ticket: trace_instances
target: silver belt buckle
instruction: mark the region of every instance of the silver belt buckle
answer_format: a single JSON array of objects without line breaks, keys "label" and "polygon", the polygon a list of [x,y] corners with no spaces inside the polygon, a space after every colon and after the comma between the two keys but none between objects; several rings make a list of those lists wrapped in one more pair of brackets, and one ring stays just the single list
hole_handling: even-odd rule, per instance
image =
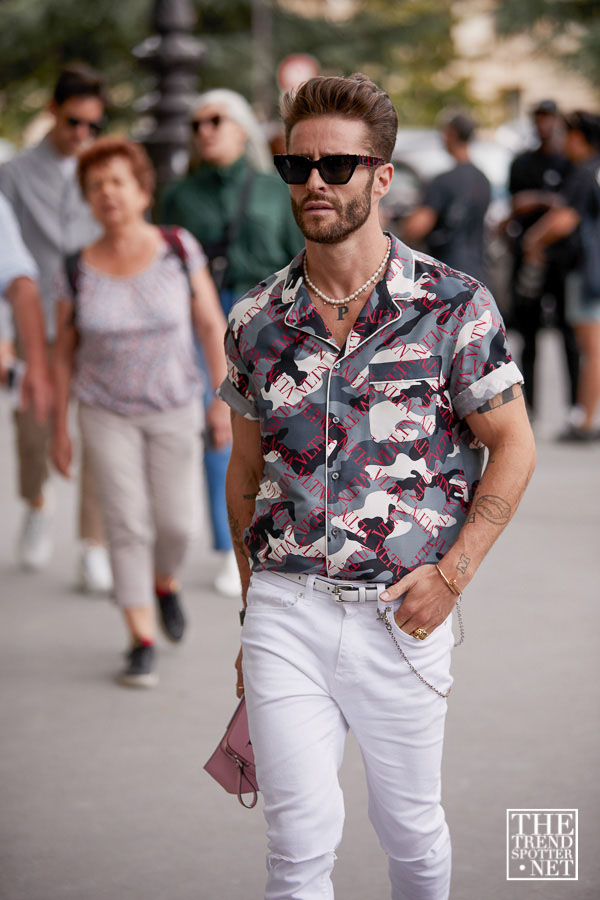
[{"label": "silver belt buckle", "polygon": [[336,602],[364,602],[366,599],[366,588],[350,585],[336,585],[333,592],[336,596]]}]

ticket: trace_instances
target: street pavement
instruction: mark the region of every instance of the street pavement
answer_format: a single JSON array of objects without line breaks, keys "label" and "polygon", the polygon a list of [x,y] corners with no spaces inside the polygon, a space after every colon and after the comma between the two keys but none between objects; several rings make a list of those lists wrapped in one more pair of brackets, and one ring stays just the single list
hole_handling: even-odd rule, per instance
[{"label": "street pavement", "polygon": [[[0,551],[0,900],[259,900],[263,896],[265,839],[261,809],[244,810],[202,770],[235,706],[233,662],[239,642],[238,602],[217,597],[211,586],[219,561],[207,548],[205,525],[194,543],[185,571],[185,598],[191,626],[182,647],[159,642],[160,687],[150,692],[120,689],[113,680],[128,641],[113,603],[80,595],[73,588],[76,561],[74,485],[55,477],[55,556],[45,573],[34,575],[19,572],[13,557],[21,510],[17,499],[8,400],[0,399],[1,532]],[[454,839],[453,900],[596,900],[600,895],[599,676],[597,638],[600,621],[600,446],[562,446],[551,441],[566,414],[562,367],[555,333],[545,333],[541,352],[542,397],[537,424],[539,466],[515,519],[492,550],[463,598],[466,642],[454,652],[455,687],[449,700],[444,768],[444,805]],[[506,880],[506,809],[579,810],[579,880]],[[334,877],[337,900],[385,900],[389,895],[385,859],[367,818],[365,785],[358,748],[350,736],[341,773],[348,817]]]}]

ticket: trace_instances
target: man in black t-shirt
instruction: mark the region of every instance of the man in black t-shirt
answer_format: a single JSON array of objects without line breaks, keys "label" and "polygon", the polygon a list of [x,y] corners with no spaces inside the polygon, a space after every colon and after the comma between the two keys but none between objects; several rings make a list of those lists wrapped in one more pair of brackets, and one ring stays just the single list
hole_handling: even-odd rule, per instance
[{"label": "man in black t-shirt", "polygon": [[[560,330],[564,345],[569,381],[569,395],[572,406],[576,405],[579,355],[574,333],[565,316],[565,276],[570,263],[571,246],[568,240],[556,245],[547,254],[542,264],[527,264],[524,259],[523,244],[528,231],[547,211],[563,202],[561,191],[572,166],[560,148],[560,116],[555,101],[543,99],[533,107],[532,113],[539,142],[538,148],[517,155],[511,165],[508,185],[512,200],[512,211],[506,226],[506,234],[510,241],[513,258],[511,282],[512,294],[512,308],[509,324],[522,334],[523,342],[521,366],[524,377],[525,394],[529,407],[533,413],[535,402],[535,366],[537,333],[549,320]],[[552,308],[551,320],[545,313]]]},{"label": "man in black t-shirt", "polygon": [[582,418],[561,434],[558,439],[572,441],[595,441],[600,439],[600,432],[597,428],[597,413],[600,408],[600,115],[578,110],[565,117],[567,133],[566,152],[574,167],[565,181],[563,202],[547,212],[526,234],[523,245],[526,262],[534,264],[548,257],[549,252],[562,241],[569,240],[574,250],[567,279],[567,315],[574,328],[582,356],[582,364],[579,382],[579,405]]},{"label": "man in black t-shirt", "polygon": [[470,162],[468,144],[475,131],[475,122],[465,113],[459,112],[447,119],[443,128],[443,137],[446,148],[456,161],[456,165],[452,170],[442,173],[431,181],[425,192],[423,204],[408,217],[403,226],[403,237],[410,245],[424,241],[430,254],[450,266],[466,273],[481,281],[487,280],[484,259],[484,217],[489,204],[491,191],[489,182],[485,175]]}]

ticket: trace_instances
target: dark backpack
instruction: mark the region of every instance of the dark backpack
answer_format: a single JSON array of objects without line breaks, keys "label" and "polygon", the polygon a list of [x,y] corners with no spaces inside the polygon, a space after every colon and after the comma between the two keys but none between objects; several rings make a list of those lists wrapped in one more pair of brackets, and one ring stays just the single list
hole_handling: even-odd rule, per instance
[{"label": "dark backpack", "polygon": [[[160,233],[172,252],[176,255],[179,260],[188,284],[190,298],[194,298],[194,290],[192,285],[187,254],[183,243],[181,239],[180,228],[176,226],[159,226]],[[71,291],[73,303],[72,325],[76,327],[77,319],[77,299],[79,286],[81,249],[65,257],[64,264],[67,281]]]}]

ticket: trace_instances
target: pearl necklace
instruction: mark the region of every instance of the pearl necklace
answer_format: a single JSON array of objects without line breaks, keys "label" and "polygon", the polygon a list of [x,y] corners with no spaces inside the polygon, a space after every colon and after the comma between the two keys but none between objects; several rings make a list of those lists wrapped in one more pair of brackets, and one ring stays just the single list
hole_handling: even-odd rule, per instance
[{"label": "pearl necklace", "polygon": [[387,238],[387,249],[384,258],[375,273],[358,289],[346,297],[340,299],[334,298],[328,296],[318,289],[308,276],[306,258],[306,253],[303,262],[303,268],[304,278],[306,282],[317,296],[325,303],[334,306],[342,306],[355,299],[364,292],[369,285],[376,282],[387,263],[391,252],[391,240],[389,236]]}]

